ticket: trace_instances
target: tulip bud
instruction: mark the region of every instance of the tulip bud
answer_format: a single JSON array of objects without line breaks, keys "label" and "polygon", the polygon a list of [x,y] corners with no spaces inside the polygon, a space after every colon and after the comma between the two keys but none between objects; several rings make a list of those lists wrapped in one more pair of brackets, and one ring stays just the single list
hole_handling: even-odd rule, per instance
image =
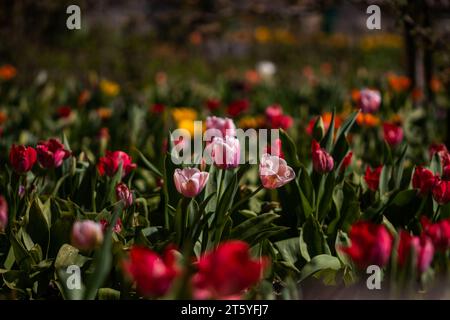
[{"label": "tulip bud", "polygon": [[434,254],[434,247],[432,242],[430,238],[425,235],[423,235],[420,237],[410,235],[407,231],[402,230],[400,233],[400,239],[398,247],[398,262],[401,267],[405,266],[408,260],[411,256],[412,249],[413,251],[414,249],[416,260],[414,263],[419,272],[422,273],[426,271],[430,265],[432,261]]},{"label": "tulip bud", "polygon": [[123,183],[118,183],[115,189],[117,200],[119,201],[123,201],[125,208],[126,208],[130,207],[133,203],[133,194],[127,186],[127,185]]},{"label": "tulip bud", "polygon": [[324,137],[325,133],[325,128],[323,120],[321,116],[319,116],[314,124],[312,132],[312,136],[315,140],[319,141]]},{"label": "tulip bud", "polygon": [[441,180],[438,178],[436,178],[436,181],[432,189],[432,191],[433,197],[435,201],[442,205],[447,204],[450,200],[450,181]]},{"label": "tulip bud", "polygon": [[90,220],[84,220],[75,222],[72,229],[71,240],[72,244],[78,249],[88,251],[100,246],[103,241],[103,234],[101,224],[95,222]]},{"label": "tulip bud", "polygon": [[322,174],[327,173],[333,170],[334,165],[334,161],[331,155],[324,150],[326,149],[321,148],[319,144],[316,140],[312,140],[312,156],[313,166],[314,170]]},{"label": "tulip bud", "polygon": [[8,206],[6,200],[3,196],[0,196],[0,232],[4,232],[5,229],[8,223]]}]

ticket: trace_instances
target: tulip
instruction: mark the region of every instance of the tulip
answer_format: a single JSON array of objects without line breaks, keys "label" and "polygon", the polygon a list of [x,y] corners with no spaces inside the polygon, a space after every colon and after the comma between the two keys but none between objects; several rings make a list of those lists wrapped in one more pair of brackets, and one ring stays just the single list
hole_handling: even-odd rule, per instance
[{"label": "tulip", "polygon": [[320,147],[319,143],[315,140],[313,140],[312,143],[312,158],[313,166],[314,170],[322,174],[327,173],[333,170],[334,165],[334,161],[331,155],[324,149]]},{"label": "tulip", "polygon": [[206,122],[206,130],[216,130],[221,133],[221,136],[217,134],[213,134],[212,136],[218,136],[224,138],[227,136],[236,136],[236,128],[234,123],[232,119],[228,118],[223,118],[212,116],[211,117],[207,117]]},{"label": "tulip", "polygon": [[221,243],[216,250],[205,253],[200,258],[197,264],[198,271],[193,278],[194,296],[197,299],[203,299],[214,298],[218,299],[233,298],[239,298],[243,291],[260,281],[267,264],[267,258],[257,259],[252,259],[250,255],[250,248],[248,244],[242,241],[236,240]]},{"label": "tulip", "polygon": [[61,106],[59,107],[58,107],[56,112],[59,118],[66,119],[70,117],[72,113],[72,110],[70,106]]},{"label": "tulip", "polygon": [[124,177],[130,173],[130,172],[136,168],[136,164],[132,163],[132,159],[129,155],[122,151],[106,151],[106,155],[100,158],[97,167],[98,171],[101,176],[106,175],[110,177],[114,176],[117,172],[119,168],[120,164],[122,164],[122,177]]},{"label": "tulip", "polygon": [[21,146],[12,145],[10,149],[9,158],[10,163],[13,168],[17,173],[21,174],[30,171],[37,159],[37,154],[35,149],[31,147]]},{"label": "tulip", "polygon": [[8,222],[8,206],[6,200],[3,196],[0,196],[0,232],[4,232],[7,226]]},{"label": "tulip", "polygon": [[213,111],[219,108],[221,103],[220,100],[216,99],[207,99],[205,103],[206,106],[209,111]]},{"label": "tulip", "polygon": [[190,197],[191,198],[196,196],[202,191],[205,186],[209,176],[209,173],[203,172],[196,168],[184,168],[182,169],[176,169],[174,173],[174,181],[177,191],[186,197]]},{"label": "tulip", "polygon": [[347,153],[347,154],[342,161],[342,163],[340,169],[341,172],[345,171],[348,167],[351,164],[352,160],[353,153],[351,151]]},{"label": "tulip", "polygon": [[[122,229],[122,220],[119,218],[118,218],[114,227],[113,228],[113,232],[118,233],[120,233]],[[103,233],[105,233],[107,228],[109,225],[109,221],[106,219],[101,219],[99,222],[101,226]]]},{"label": "tulip", "polygon": [[53,138],[46,141],[40,142],[36,148],[37,152],[37,156],[39,164],[44,168],[48,169],[52,168],[56,168],[62,165],[63,161],[71,155],[70,151],[66,150],[63,144],[58,140]]},{"label": "tulip", "polygon": [[271,189],[275,189],[280,187],[286,184],[295,178],[295,173],[293,169],[287,165],[285,160],[275,155],[263,154],[261,160],[259,167],[259,173],[262,184],[264,188]]},{"label": "tulip", "polygon": [[124,207],[126,208],[130,207],[133,203],[133,194],[125,183],[118,183],[116,186],[115,190],[116,194],[116,197],[118,201],[122,201],[124,203]]},{"label": "tulip", "polygon": [[226,136],[224,139],[219,137],[214,137],[211,143],[207,148],[206,152],[211,158],[213,162],[218,168],[223,169],[230,169],[238,167],[240,162],[240,144],[238,139],[234,137],[230,136]]},{"label": "tulip", "polygon": [[101,224],[95,222],[90,220],[85,220],[83,221],[79,221],[74,223],[72,230],[71,239],[71,243],[76,247],[81,250],[85,250],[86,251],[94,249],[100,246],[103,241],[103,233]]},{"label": "tulip", "polygon": [[166,108],[164,104],[158,103],[154,103],[150,108],[150,112],[154,114],[160,114],[164,112],[165,108]]},{"label": "tulip", "polygon": [[383,166],[380,166],[372,170],[368,167],[367,166],[364,178],[364,179],[366,183],[370,190],[375,191],[378,189],[380,178],[380,176]]},{"label": "tulip", "polygon": [[443,167],[443,170],[441,178],[444,180],[450,180],[450,165],[447,165]]},{"label": "tulip", "polygon": [[243,99],[234,101],[228,106],[227,111],[228,115],[232,117],[236,117],[237,116],[248,109],[249,109],[250,105],[249,101],[246,99]]},{"label": "tulip", "polygon": [[448,181],[442,180],[436,177],[436,181],[432,189],[432,194],[435,201],[442,205],[447,203],[450,202],[450,181]]},{"label": "tulip", "polygon": [[438,154],[441,163],[443,167],[450,165],[450,154],[448,151],[447,147],[443,144],[431,144],[429,148],[429,152],[430,160],[432,160],[434,155]]},{"label": "tulip", "polygon": [[423,196],[427,195],[430,192],[434,185],[436,179],[435,176],[431,170],[419,166],[415,168],[415,169],[412,180],[412,184],[413,188],[418,189],[419,189],[419,193]]},{"label": "tulip", "polygon": [[265,111],[269,126],[274,129],[278,129],[280,128],[285,130],[289,129],[292,125],[293,123],[293,119],[292,117],[288,115],[284,115],[282,109],[280,105],[273,105],[268,107],[267,106],[266,111]]},{"label": "tulip", "polygon": [[384,123],[383,126],[383,130],[384,138],[389,145],[391,146],[395,146],[402,142],[403,138],[403,131],[402,127],[395,124],[388,123]]},{"label": "tulip", "polygon": [[151,250],[143,247],[133,246],[130,251],[130,260],[124,263],[124,268],[136,283],[136,285],[138,292],[146,296],[155,297],[160,297],[167,293],[173,284],[175,278],[179,275],[180,271],[176,263],[174,250],[167,250],[162,257]]},{"label": "tulip", "polygon": [[362,112],[365,113],[375,113],[379,109],[381,101],[381,96],[379,91],[375,90],[368,89],[364,89],[359,92],[359,96],[358,105]]},{"label": "tulip", "polygon": [[432,241],[434,246],[437,251],[445,251],[450,248],[450,219],[445,219],[440,221],[436,223],[431,223],[427,217],[423,216],[421,220],[423,231]]},{"label": "tulip", "polygon": [[416,266],[419,272],[422,273],[427,270],[431,263],[433,258],[434,253],[434,249],[433,244],[430,238],[426,236],[419,237],[410,235],[407,231],[402,230],[400,233],[400,239],[397,251],[398,253],[398,261],[400,266],[405,266],[411,256],[411,251],[414,250],[417,260],[413,262]]},{"label": "tulip", "polygon": [[393,241],[392,237],[383,225],[380,225],[364,221],[359,221],[351,226],[349,234],[351,245],[350,247],[339,248],[345,253],[350,256],[350,257],[360,269],[365,269],[370,265],[376,265],[382,267],[386,265],[389,259]]}]

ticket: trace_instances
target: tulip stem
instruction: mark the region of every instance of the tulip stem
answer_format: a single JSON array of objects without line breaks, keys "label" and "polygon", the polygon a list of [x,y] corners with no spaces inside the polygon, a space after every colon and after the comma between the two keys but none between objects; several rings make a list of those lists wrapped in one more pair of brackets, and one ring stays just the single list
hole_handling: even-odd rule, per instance
[{"label": "tulip stem", "polygon": [[233,212],[238,208],[252,197],[257,194],[257,193],[263,189],[263,186],[261,185],[259,185],[255,190],[248,195],[246,196],[233,206],[230,210],[230,212]]}]

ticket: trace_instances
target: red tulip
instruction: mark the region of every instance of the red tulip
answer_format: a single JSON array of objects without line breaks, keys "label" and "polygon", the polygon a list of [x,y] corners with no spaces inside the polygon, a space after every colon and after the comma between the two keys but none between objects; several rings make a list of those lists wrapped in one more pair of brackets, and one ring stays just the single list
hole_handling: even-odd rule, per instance
[{"label": "red tulip", "polygon": [[48,169],[52,168],[56,168],[62,165],[63,161],[71,155],[70,151],[66,150],[63,144],[58,140],[53,138],[46,141],[43,141],[38,144],[36,148],[37,152],[37,156],[39,164],[44,168]]},{"label": "red tulip", "polygon": [[441,178],[444,180],[450,180],[450,165],[447,165],[443,167],[443,170]]},{"label": "red tulip", "polygon": [[219,108],[221,103],[220,100],[216,99],[208,99],[205,103],[208,110],[213,111]]},{"label": "red tulip", "polygon": [[160,114],[164,112],[165,108],[166,108],[164,104],[158,103],[154,103],[150,108],[150,112],[154,114]]},{"label": "red tulip", "polygon": [[380,225],[364,221],[359,221],[351,226],[349,235],[351,242],[351,247],[345,247],[340,249],[350,257],[360,269],[365,269],[370,265],[376,265],[382,267],[386,265],[389,259],[393,241],[392,237],[383,225]]},{"label": "red tulip", "polygon": [[450,248],[450,219],[442,220],[436,223],[431,223],[427,217],[423,216],[421,219],[421,223],[423,228],[423,232],[431,239],[436,250],[441,251],[445,251]]},{"label": "red tulip", "polygon": [[100,158],[97,167],[98,171],[101,176],[106,175],[110,177],[114,176],[117,172],[119,168],[120,164],[122,164],[122,177],[124,177],[130,173],[130,172],[136,168],[136,164],[132,163],[132,159],[129,155],[122,151],[106,151],[106,155]]},{"label": "red tulip", "polygon": [[280,129],[280,128],[285,130],[289,129],[292,125],[293,123],[293,119],[292,117],[288,115],[284,115],[282,109],[280,105],[274,105],[267,107],[265,112],[269,127],[273,129]]},{"label": "red tulip", "polygon": [[[118,233],[120,233],[122,229],[122,221],[119,217],[114,227],[113,228],[113,232]],[[99,222],[101,226],[103,233],[105,233],[107,228],[109,225],[109,223],[107,219],[101,219]]]},{"label": "red tulip", "polygon": [[31,147],[21,146],[12,145],[10,149],[9,158],[10,163],[13,168],[17,173],[21,174],[30,171],[35,163],[37,158],[37,154],[35,149]]},{"label": "red tulip", "polygon": [[370,190],[375,191],[378,189],[380,178],[380,176],[383,166],[380,166],[372,170],[368,167],[367,168],[365,174],[364,179],[368,186]]},{"label": "red tulip", "polygon": [[122,201],[125,207],[126,208],[130,207],[133,203],[133,194],[130,190],[127,185],[123,183],[119,183],[120,184],[117,184],[115,189],[116,193],[116,196],[117,200]]},{"label": "red tulip", "polygon": [[412,184],[413,188],[418,189],[421,195],[426,195],[430,192],[434,185],[436,179],[432,171],[428,169],[426,169],[418,165],[415,169],[412,180]]},{"label": "red tulip", "polygon": [[313,166],[314,170],[320,173],[326,173],[332,171],[334,166],[334,161],[332,157],[325,149],[321,148],[319,143],[315,140],[313,140],[312,143],[312,158]]},{"label": "red tulip", "polygon": [[234,101],[228,106],[227,111],[228,115],[232,117],[236,117],[237,116],[243,112],[249,109],[250,105],[249,101],[246,99],[243,99]]},{"label": "red tulip", "polygon": [[3,196],[0,196],[0,232],[4,232],[8,223],[8,206],[6,200]]},{"label": "red tulip", "polygon": [[430,238],[424,235],[420,237],[410,235],[407,231],[402,230],[400,233],[400,239],[398,249],[398,261],[400,266],[405,266],[408,260],[411,256],[412,251],[414,251],[417,259],[414,263],[415,263],[417,268],[421,273],[427,270],[431,263],[433,258],[434,253],[434,249],[433,244]]},{"label": "red tulip", "polygon": [[430,160],[433,158],[434,154],[438,154],[439,157],[442,165],[444,167],[448,165],[450,165],[450,154],[448,151],[447,147],[443,144],[431,144],[429,148],[429,152]]},{"label": "red tulip", "polygon": [[130,260],[124,263],[125,269],[136,283],[137,289],[140,293],[146,296],[157,297],[163,296],[165,294],[169,291],[175,278],[179,275],[180,271],[176,263],[174,250],[167,250],[162,257],[153,251],[143,247],[133,246],[130,252]]},{"label": "red tulip", "polygon": [[442,205],[447,203],[450,202],[450,181],[448,181],[442,180],[436,177],[436,181],[432,189],[432,194],[435,201]]},{"label": "red tulip", "polygon": [[383,130],[384,138],[389,145],[391,146],[395,146],[401,143],[403,139],[403,131],[402,127],[392,123],[384,123],[383,126]]},{"label": "red tulip", "polygon": [[351,151],[347,153],[347,154],[342,161],[341,168],[340,166],[340,171],[345,171],[348,167],[351,164],[352,160],[353,153]]},{"label": "red tulip", "polygon": [[70,117],[71,113],[72,115],[72,110],[70,106],[61,106],[57,108],[57,114],[59,118],[63,118],[64,119]]},{"label": "red tulip", "polygon": [[244,242],[236,240],[221,243],[216,250],[206,253],[198,260],[198,271],[193,279],[194,291],[194,297],[200,299],[217,298],[215,299],[239,298],[242,292],[260,281],[264,270],[267,264],[267,259],[257,260],[251,258],[249,245]]}]

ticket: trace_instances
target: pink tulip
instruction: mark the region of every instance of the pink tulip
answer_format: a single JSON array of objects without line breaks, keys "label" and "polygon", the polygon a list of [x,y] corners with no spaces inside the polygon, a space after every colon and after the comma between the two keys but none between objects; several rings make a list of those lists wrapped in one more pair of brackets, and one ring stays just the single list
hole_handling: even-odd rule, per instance
[{"label": "pink tulip", "polygon": [[182,169],[176,169],[174,173],[174,181],[177,191],[186,197],[190,197],[191,198],[196,196],[202,191],[205,186],[209,176],[209,173],[203,172],[196,168],[184,168]]},{"label": "pink tulip", "polygon": [[327,153],[325,149],[321,148],[318,142],[314,140],[312,142],[312,158],[313,166],[314,170],[320,173],[326,173],[332,171],[334,166],[334,161],[332,157],[329,153]]},{"label": "pink tulip", "polygon": [[6,200],[3,196],[0,196],[0,232],[3,232],[5,229],[8,223],[8,206]]},{"label": "pink tulip", "polygon": [[359,107],[363,113],[373,113],[377,111],[378,111],[381,101],[381,96],[379,91],[375,90],[368,89],[364,89],[360,91],[359,99],[358,103]]},{"label": "pink tulip", "polygon": [[103,233],[101,224],[95,222],[90,220],[84,220],[75,222],[72,229],[71,240],[72,245],[81,250],[91,250],[99,246],[103,241]]},{"label": "pink tulip", "polygon": [[118,183],[115,189],[116,193],[116,197],[118,201],[122,200],[125,207],[126,208],[130,207],[133,203],[133,194],[127,186],[127,185],[123,183]]},{"label": "pink tulip", "polygon": [[235,168],[239,166],[240,160],[240,144],[238,139],[234,137],[230,136],[226,136],[224,139],[219,137],[215,137],[211,143],[207,148],[206,152],[211,158],[213,162],[218,168],[223,169],[230,169]]},{"label": "pink tulip", "polygon": [[47,169],[60,167],[65,159],[66,159],[71,155],[70,151],[66,150],[61,142],[57,139],[52,139],[45,141],[41,142],[37,145],[36,149],[37,153],[37,158],[39,163],[42,167]]},{"label": "pink tulip", "polygon": [[391,146],[395,146],[401,143],[403,139],[403,131],[402,127],[393,123],[384,123],[383,126],[383,130],[384,138],[389,145]]},{"label": "pink tulip", "polygon": [[[236,134],[236,128],[234,123],[232,119],[228,118],[222,118],[214,116],[210,116],[212,117],[207,117],[206,122],[206,130],[218,130],[221,134],[222,139],[223,138],[227,136],[235,136]],[[211,136],[220,136],[219,134],[214,134]]]},{"label": "pink tulip", "polygon": [[285,160],[275,155],[263,154],[261,160],[259,167],[259,172],[260,178],[264,187],[268,189],[275,189],[280,187],[286,184],[295,178],[295,173],[293,169],[287,165]]},{"label": "pink tulip", "polygon": [[416,259],[415,263],[417,268],[421,273],[427,270],[431,263],[433,259],[434,253],[434,247],[432,241],[428,236],[424,235],[420,236],[421,237],[411,235],[403,229],[400,233],[400,239],[397,251],[398,253],[398,261],[401,267],[405,266],[411,253],[411,250],[414,250],[416,255]]}]

